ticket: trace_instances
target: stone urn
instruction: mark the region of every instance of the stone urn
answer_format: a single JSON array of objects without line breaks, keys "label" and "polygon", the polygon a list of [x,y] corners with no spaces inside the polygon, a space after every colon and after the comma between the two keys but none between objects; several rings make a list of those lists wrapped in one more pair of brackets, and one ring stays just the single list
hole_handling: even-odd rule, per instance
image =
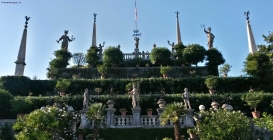
[{"label": "stone urn", "polygon": [[211,103],[211,105],[214,110],[218,110],[219,105],[218,102],[214,101]]},{"label": "stone urn", "polygon": [[106,104],[108,105],[108,108],[113,108],[115,103],[113,100],[108,100]]},{"label": "stone urn", "polygon": [[159,106],[159,108],[164,108],[166,103],[166,101],[164,99],[160,98],[157,103]]}]

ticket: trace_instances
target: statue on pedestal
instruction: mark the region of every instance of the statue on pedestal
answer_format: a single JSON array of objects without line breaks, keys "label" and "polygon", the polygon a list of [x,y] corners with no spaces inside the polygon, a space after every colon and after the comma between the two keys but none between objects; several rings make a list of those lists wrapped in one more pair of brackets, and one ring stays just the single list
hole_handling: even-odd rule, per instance
[{"label": "statue on pedestal", "polygon": [[139,37],[135,37],[134,39],[136,42],[135,43],[136,49],[138,49],[139,43],[140,38]]},{"label": "statue on pedestal", "polygon": [[169,39],[168,41],[169,46],[170,44],[172,51],[172,55],[174,52],[175,46],[174,42],[170,43]]},{"label": "statue on pedestal", "polygon": [[213,44],[215,36],[211,33],[211,29],[212,28],[208,27],[207,31],[204,26],[204,31],[207,35],[208,43],[207,42],[208,48],[209,49],[213,48]]},{"label": "statue on pedestal", "polygon": [[189,92],[187,87],[186,89],[185,87],[184,92],[182,95],[183,101],[184,99],[184,104],[186,109],[191,109],[189,98]]},{"label": "statue on pedestal", "polygon": [[89,105],[89,101],[91,101],[91,96],[90,98],[88,89],[85,89],[84,95],[83,106],[83,110],[88,108]]},{"label": "statue on pedestal", "polygon": [[139,94],[140,90],[139,87],[139,83],[137,82],[138,83],[134,83],[133,86],[133,90],[128,93],[131,94],[132,94],[132,104],[133,108],[139,107]]},{"label": "statue on pedestal", "polygon": [[58,44],[61,39],[62,41],[62,43],[61,48],[67,50],[68,48],[68,42],[70,42],[76,39],[72,37],[74,36],[72,36],[70,40],[69,36],[67,36],[68,32],[68,30],[65,30],[64,32],[65,34],[61,36],[59,40],[56,40]]}]

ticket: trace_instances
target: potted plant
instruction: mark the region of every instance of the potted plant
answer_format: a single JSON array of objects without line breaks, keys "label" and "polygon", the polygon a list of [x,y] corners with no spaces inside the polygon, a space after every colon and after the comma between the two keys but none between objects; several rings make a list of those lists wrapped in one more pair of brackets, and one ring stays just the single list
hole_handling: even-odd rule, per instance
[{"label": "potted plant", "polygon": [[101,65],[97,66],[98,73],[99,72],[101,75],[101,79],[104,79],[105,77],[105,75],[108,71],[108,67],[105,65]]},{"label": "potted plant", "polygon": [[147,108],[146,111],[147,111],[147,115],[150,116],[152,115],[153,109],[149,108]]},{"label": "potted plant", "polygon": [[65,93],[68,89],[70,85],[70,82],[68,80],[64,79],[60,80],[59,80],[55,86],[56,88],[60,90],[60,96],[66,95],[65,94]]},{"label": "potted plant", "polygon": [[223,74],[224,77],[227,77],[227,75],[230,70],[232,66],[227,63],[226,63],[224,64],[223,65],[223,66],[219,68],[220,75],[221,74]]},{"label": "potted plant", "polygon": [[190,138],[195,138],[195,133],[196,133],[195,129],[191,128],[186,130],[188,131],[187,132],[190,136]]},{"label": "potted plant", "polygon": [[127,111],[125,108],[122,108],[118,110],[120,111],[122,116],[125,116]]},{"label": "potted plant", "polygon": [[27,101],[20,97],[16,97],[12,100],[10,100],[11,106],[12,106],[12,110],[17,113],[17,117],[23,117],[27,110],[29,109],[30,105]]},{"label": "potted plant", "polygon": [[78,128],[76,131],[76,135],[78,135],[78,139],[81,140],[83,140],[84,136],[85,130],[84,128]]},{"label": "potted plant", "polygon": [[260,111],[257,111],[256,109],[259,104],[262,100],[263,99],[263,95],[260,93],[254,92],[250,92],[252,93],[247,93],[241,97],[242,100],[246,102],[248,106],[250,106],[251,109],[254,109],[253,113],[252,111],[253,118],[259,118],[260,116]]},{"label": "potted plant", "polygon": [[209,90],[210,94],[213,94],[215,89],[216,88],[218,84],[218,80],[216,76],[210,76],[205,79],[205,84]]},{"label": "potted plant", "polygon": [[160,72],[163,76],[163,78],[168,78],[168,74],[171,70],[172,68],[169,66],[161,66],[160,68]]}]

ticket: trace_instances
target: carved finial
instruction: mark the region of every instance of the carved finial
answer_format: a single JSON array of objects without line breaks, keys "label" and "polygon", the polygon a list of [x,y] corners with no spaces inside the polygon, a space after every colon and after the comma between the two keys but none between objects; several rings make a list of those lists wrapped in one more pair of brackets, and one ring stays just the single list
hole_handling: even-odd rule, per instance
[{"label": "carved finial", "polygon": [[249,20],[249,16],[250,12],[248,11],[243,13],[245,14],[243,15],[246,15],[246,20]]},{"label": "carved finial", "polygon": [[177,20],[178,18],[178,16],[179,12],[177,12],[179,11],[175,12],[177,16]]},{"label": "carved finial", "polygon": [[30,17],[25,16],[26,21],[25,24],[25,30],[28,26],[27,25],[28,23],[28,19],[29,21]]},{"label": "carved finial", "polygon": [[94,14],[94,22],[96,22],[96,15],[98,14],[94,13],[93,16]]}]

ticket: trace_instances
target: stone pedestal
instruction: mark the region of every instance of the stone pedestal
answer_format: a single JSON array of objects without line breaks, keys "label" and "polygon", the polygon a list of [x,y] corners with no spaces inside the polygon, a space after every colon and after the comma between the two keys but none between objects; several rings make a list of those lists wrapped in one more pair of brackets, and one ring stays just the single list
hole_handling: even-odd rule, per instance
[{"label": "stone pedestal", "polygon": [[193,121],[193,113],[194,109],[186,109],[186,114],[184,118],[185,119],[184,122],[185,127],[195,127]]},{"label": "stone pedestal", "polygon": [[137,127],[140,127],[141,125],[141,121],[140,114],[141,108],[139,107],[134,107],[136,108],[132,108],[132,112],[133,116],[132,124]]},{"label": "stone pedestal", "polygon": [[106,125],[111,128],[114,128],[114,114],[116,110],[115,108],[106,108],[107,113],[106,120]]},{"label": "stone pedestal", "polygon": [[86,115],[86,110],[80,110],[81,117],[80,124],[79,128],[88,128],[90,123],[90,122]]},{"label": "stone pedestal", "polygon": [[138,58],[139,54],[139,49],[137,48],[133,49],[135,50],[135,58]]}]

